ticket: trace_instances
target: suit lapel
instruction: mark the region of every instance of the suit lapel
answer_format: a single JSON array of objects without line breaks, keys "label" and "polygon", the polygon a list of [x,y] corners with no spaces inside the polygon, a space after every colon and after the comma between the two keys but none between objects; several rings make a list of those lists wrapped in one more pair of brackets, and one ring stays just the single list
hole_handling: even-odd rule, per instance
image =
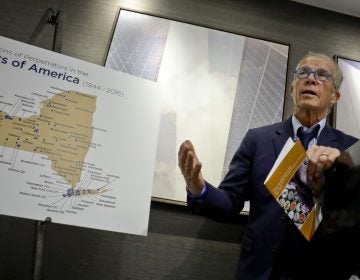
[{"label": "suit lapel", "polygon": [[293,138],[293,130],[292,125],[291,118],[288,119],[279,125],[279,127],[275,130],[275,134],[272,140],[274,145],[275,149],[276,156],[278,156],[289,137]]},{"label": "suit lapel", "polygon": [[331,127],[327,125],[325,125],[319,136],[317,141],[317,145],[326,146],[337,148],[339,149],[337,140],[336,136],[333,132]]}]

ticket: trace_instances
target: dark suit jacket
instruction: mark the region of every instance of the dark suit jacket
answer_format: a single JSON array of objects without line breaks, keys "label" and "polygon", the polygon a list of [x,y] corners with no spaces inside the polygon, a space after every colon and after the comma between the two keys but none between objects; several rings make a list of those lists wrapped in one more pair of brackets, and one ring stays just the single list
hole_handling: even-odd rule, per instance
[{"label": "dark suit jacket", "polygon": [[[250,200],[250,213],[247,227],[242,242],[242,248],[237,267],[236,279],[268,279],[271,272],[273,261],[284,234],[286,217],[283,211],[264,185],[265,180],[283,146],[289,137],[293,137],[291,118],[283,122],[249,130],[235,154],[230,164],[228,173],[217,189],[207,182],[208,192],[205,198],[200,201],[194,201],[188,200],[188,205],[197,213],[219,220],[226,221],[229,217],[238,215],[246,200]],[[329,146],[343,151],[356,142],[356,139],[326,125],[322,131],[317,141],[318,145]]]}]

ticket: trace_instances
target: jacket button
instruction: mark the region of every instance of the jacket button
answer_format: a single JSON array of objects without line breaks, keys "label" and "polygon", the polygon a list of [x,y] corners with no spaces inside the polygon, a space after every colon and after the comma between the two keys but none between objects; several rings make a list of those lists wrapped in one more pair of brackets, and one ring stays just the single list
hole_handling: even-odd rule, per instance
[{"label": "jacket button", "polygon": [[272,248],[272,253],[277,253],[278,249],[278,247],[276,246]]},{"label": "jacket button", "polygon": [[282,221],[286,220],[286,216],[287,217],[285,213],[281,215],[281,220],[284,220]]}]

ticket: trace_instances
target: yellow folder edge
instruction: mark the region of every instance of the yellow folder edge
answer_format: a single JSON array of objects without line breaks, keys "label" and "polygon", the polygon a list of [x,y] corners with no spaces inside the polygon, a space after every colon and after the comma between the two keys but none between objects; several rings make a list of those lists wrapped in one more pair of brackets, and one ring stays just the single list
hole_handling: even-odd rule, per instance
[{"label": "yellow folder edge", "polygon": [[287,154],[269,179],[265,184],[268,189],[277,200],[282,192],[301,165],[305,159],[306,153],[300,141],[297,141]]},{"label": "yellow folder edge", "polygon": [[300,230],[303,235],[307,240],[308,241],[311,239],[315,231],[315,211],[316,211],[315,207],[313,207],[310,212],[300,229]]}]

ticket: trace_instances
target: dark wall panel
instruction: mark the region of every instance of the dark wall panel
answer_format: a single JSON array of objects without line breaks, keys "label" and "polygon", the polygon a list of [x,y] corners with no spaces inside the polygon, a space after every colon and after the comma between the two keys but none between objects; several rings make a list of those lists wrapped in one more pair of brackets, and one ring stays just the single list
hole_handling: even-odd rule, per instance
[{"label": "dark wall panel", "polygon": [[242,228],[241,224],[221,225],[198,216],[191,216],[188,210],[182,207],[153,203],[151,212],[149,233],[146,237],[61,225],[49,225],[47,233],[46,248],[46,253],[44,257],[44,279],[68,279],[69,275],[73,275],[73,279],[99,279],[99,275],[104,279],[205,279],[232,279],[239,250],[239,242]]},{"label": "dark wall panel", "polygon": [[8,280],[17,279],[22,279],[24,280],[31,279],[32,261],[34,234],[33,236],[35,223],[31,220],[17,218],[8,216],[0,215],[0,279]]}]

